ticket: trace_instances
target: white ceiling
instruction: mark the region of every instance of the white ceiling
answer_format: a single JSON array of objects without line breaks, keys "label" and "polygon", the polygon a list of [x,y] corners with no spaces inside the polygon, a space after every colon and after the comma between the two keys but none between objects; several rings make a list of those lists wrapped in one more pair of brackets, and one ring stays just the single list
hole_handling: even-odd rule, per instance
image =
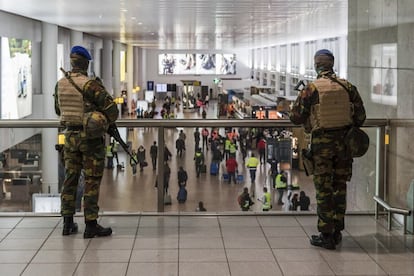
[{"label": "white ceiling", "polygon": [[[266,45],[283,43],[287,41],[306,34],[323,34],[329,38],[329,32],[337,32],[346,27],[347,7],[347,0],[309,0],[305,1],[293,0],[69,0],[0,0],[0,10],[20,15],[87,33],[108,39],[143,47],[162,49],[221,49],[262,47]],[[338,22],[342,25],[338,29]]]}]

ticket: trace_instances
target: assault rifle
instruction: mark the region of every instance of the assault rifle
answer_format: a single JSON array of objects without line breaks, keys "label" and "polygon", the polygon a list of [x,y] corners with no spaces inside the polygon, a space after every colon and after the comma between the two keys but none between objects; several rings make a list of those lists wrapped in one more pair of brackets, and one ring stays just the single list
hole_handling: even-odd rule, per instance
[{"label": "assault rifle", "polygon": [[306,85],[304,81],[305,80],[300,80],[293,89],[297,91],[301,91]]},{"label": "assault rifle", "polygon": [[114,123],[109,126],[107,133],[117,141],[122,147],[127,154],[131,157],[132,161],[136,164],[138,164],[136,157],[133,157],[133,156],[129,150],[129,146],[125,143],[121,137],[119,132],[115,123]]}]

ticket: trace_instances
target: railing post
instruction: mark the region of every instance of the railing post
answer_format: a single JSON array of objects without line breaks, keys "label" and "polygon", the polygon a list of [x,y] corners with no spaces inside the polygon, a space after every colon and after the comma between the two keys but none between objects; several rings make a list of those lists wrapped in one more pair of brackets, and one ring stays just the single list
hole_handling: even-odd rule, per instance
[{"label": "railing post", "polygon": [[159,127],[158,130],[158,157],[157,172],[158,170],[157,179],[157,212],[164,212],[164,161],[165,163],[164,157],[165,157],[164,153],[165,149],[164,132],[164,127]]}]

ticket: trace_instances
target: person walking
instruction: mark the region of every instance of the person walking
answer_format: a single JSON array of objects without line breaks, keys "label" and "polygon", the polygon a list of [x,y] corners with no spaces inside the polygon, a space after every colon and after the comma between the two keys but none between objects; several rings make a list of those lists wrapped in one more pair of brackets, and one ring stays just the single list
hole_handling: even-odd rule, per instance
[{"label": "person walking", "polygon": [[74,46],[71,50],[70,57],[71,71],[67,72],[64,77],[57,82],[54,95],[55,111],[60,118],[60,123],[66,128],[64,149],[65,165],[65,178],[61,195],[61,214],[63,218],[63,226],[62,235],[69,235],[78,233],[78,225],[74,221],[76,194],[82,168],[85,174],[84,203],[84,218],[86,226],[83,235],[85,239],[100,236],[108,236],[112,234],[112,229],[103,227],[97,223],[99,208],[98,204],[100,184],[102,179],[105,159],[105,152],[104,135],[108,128],[116,127],[115,122],[119,114],[116,104],[99,79],[89,79],[87,72],[89,63],[92,58],[88,50],[81,46]]},{"label": "person walking", "polygon": [[281,171],[280,173],[276,175],[275,182],[275,187],[278,192],[278,205],[283,205],[283,201],[282,201],[284,193],[284,192],[287,188],[287,179],[286,175],[284,171]]},{"label": "person walking", "polygon": [[208,140],[209,132],[207,128],[203,128],[201,133],[202,135],[202,150],[204,151],[205,147],[208,152]]},{"label": "person walking", "polygon": [[313,180],[315,186],[317,203],[318,227],[319,235],[311,235],[310,244],[332,250],[343,240],[341,232],[344,228],[344,221],[346,206],[346,193],[347,187],[346,182],[351,180],[353,159],[348,146],[344,138],[352,126],[362,126],[366,118],[366,114],[363,102],[356,87],[346,80],[338,78],[333,71],[334,61],[334,55],[327,49],[321,49],[316,52],[314,56],[315,69],[317,73],[317,79],[306,86],[299,94],[289,114],[290,119],[295,125],[303,124],[306,132],[311,132],[311,153],[314,167]]},{"label": "person walking", "polygon": [[111,143],[106,146],[106,152],[107,164],[107,168],[109,169],[113,169],[114,165],[113,167],[113,156],[112,147],[112,143]]},{"label": "person walking", "polygon": [[248,162],[247,160],[246,166],[249,170],[251,181],[251,183],[255,183],[256,175],[256,171],[259,164],[259,160],[256,158],[254,153],[251,153],[251,157],[249,157]]},{"label": "person walking", "polygon": [[144,167],[146,166],[146,150],[143,145],[140,145],[137,151],[137,158],[140,168],[140,172],[142,172]]},{"label": "person walking", "polygon": [[229,178],[228,183],[230,184],[233,178],[233,183],[235,184],[237,183],[236,174],[237,169],[238,165],[238,164],[235,158],[234,157],[230,157],[226,162],[226,168]]},{"label": "person walking", "polygon": [[199,129],[200,128],[196,128],[195,133],[194,131],[194,136],[195,150],[196,150],[200,147],[199,143],[200,144],[201,137],[200,137],[201,135]]},{"label": "person walking", "polygon": [[188,174],[187,173],[181,165],[179,168],[179,171],[177,173],[178,184],[179,188],[181,186],[186,186],[188,178]]},{"label": "person walking", "polygon": [[265,160],[266,142],[265,138],[260,138],[257,144],[257,150],[258,148],[260,163],[263,164],[264,164]]},{"label": "person walking", "polygon": [[201,149],[202,148],[198,148],[196,152],[194,157],[196,170],[196,174],[197,178],[200,176],[201,170],[201,166],[205,165],[204,164],[204,155]]},{"label": "person walking", "polygon": [[156,141],[154,141],[152,146],[150,148],[150,155],[152,162],[153,171],[157,170],[156,169],[157,164],[158,148]]},{"label": "person walking", "polygon": [[176,141],[176,151],[177,155],[176,156],[181,158],[184,150],[185,150],[185,141],[183,139],[179,138]]},{"label": "person walking", "polygon": [[129,162],[132,168],[133,175],[136,175],[137,169],[138,158],[137,154],[135,150],[132,150],[131,155]]}]

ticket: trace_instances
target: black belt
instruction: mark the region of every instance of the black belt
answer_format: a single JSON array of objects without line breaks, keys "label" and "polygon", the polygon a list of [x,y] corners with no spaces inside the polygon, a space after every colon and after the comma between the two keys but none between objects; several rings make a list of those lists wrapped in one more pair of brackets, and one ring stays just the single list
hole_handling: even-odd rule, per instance
[{"label": "black belt", "polygon": [[321,135],[330,133],[341,132],[345,132],[349,130],[349,127],[340,127],[338,128],[321,129],[319,129],[312,131],[312,135]]},{"label": "black belt", "polygon": [[67,126],[66,130],[67,129],[69,131],[81,131],[83,130],[83,126],[81,125],[77,126]]}]

